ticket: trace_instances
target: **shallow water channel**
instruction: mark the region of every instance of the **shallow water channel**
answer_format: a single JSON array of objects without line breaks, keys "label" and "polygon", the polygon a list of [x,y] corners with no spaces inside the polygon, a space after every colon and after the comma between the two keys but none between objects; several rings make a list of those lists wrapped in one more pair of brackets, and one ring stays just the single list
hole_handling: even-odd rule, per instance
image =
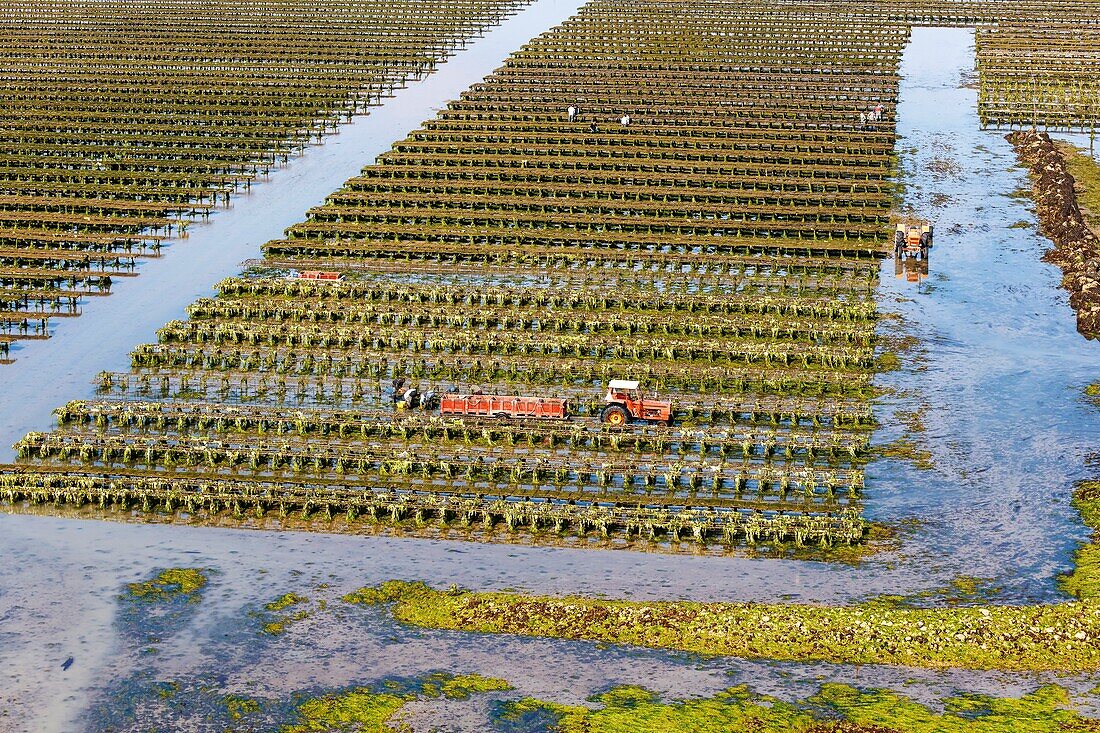
[{"label": "shallow water channel", "polygon": [[903,393],[884,399],[876,415],[891,428],[879,434],[878,442],[887,442],[902,431],[892,411],[920,411],[925,433],[912,433],[917,443],[931,451],[934,469],[919,471],[887,461],[870,465],[868,515],[873,518],[917,517],[922,526],[904,545],[910,561],[926,562],[933,573],[947,571],[992,579],[1004,598],[1019,602],[1057,599],[1054,575],[1071,569],[1071,551],[1086,535],[1070,500],[1074,482],[1091,474],[1086,460],[1100,445],[1100,413],[1083,391],[1096,377],[1100,347],[1078,335],[1066,292],[1059,288],[1060,270],[1039,260],[1050,243],[1038,234],[1030,200],[1017,194],[1031,187],[1002,131],[981,131],[976,115],[976,90],[960,85],[973,77],[973,32],[968,29],[916,29],[902,69],[906,76],[899,113],[900,155],[905,206],[915,217],[935,221],[936,235],[928,279],[918,284],[895,276],[893,260],[883,263],[880,309],[900,315],[900,324],[888,321],[880,331],[886,335],[914,335],[920,343],[903,357],[903,370],[885,375],[877,383]]},{"label": "shallow water channel", "polygon": [[[903,355],[903,370],[883,376],[881,386],[901,391],[883,398],[879,418],[925,406],[920,442],[932,452],[933,469],[920,471],[899,460],[879,461],[868,469],[867,513],[875,520],[919,519],[898,551],[880,554],[857,567],[808,562],[676,555],[136,524],[0,515],[0,700],[0,731],[138,729],[124,701],[148,693],[151,681],[205,682],[218,692],[279,698],[439,670],[504,677],[522,694],[573,704],[615,683],[641,684],[674,697],[707,695],[741,681],[781,698],[811,695],[823,679],[899,689],[929,703],[958,690],[1014,695],[1035,688],[1046,676],[744,662],[553,641],[402,629],[381,610],[343,609],[337,598],[351,589],[393,578],[424,579],[434,584],[659,599],[847,601],[875,594],[937,588],[959,575],[989,577],[999,600],[1030,602],[1058,599],[1053,574],[1069,569],[1072,549],[1086,535],[1067,498],[1100,432],[1100,417],[1081,392],[1096,377],[1096,346],[1077,336],[1056,269],[1038,261],[1047,242],[1036,234],[1028,203],[1009,195],[1028,184],[1001,132],[979,130],[973,89],[962,86],[973,66],[973,32],[963,29],[916,29],[904,59],[899,143],[906,205],[938,225],[931,275],[921,285],[894,279],[892,261],[883,264],[882,308],[903,318],[883,322],[884,336],[914,335],[921,343]],[[106,300],[99,302],[54,341],[25,350],[0,382],[0,438],[8,444],[30,429],[49,427],[49,410],[90,392],[89,380],[98,370],[125,368],[125,353],[225,274],[396,138],[497,63],[468,62],[465,54],[282,171]],[[213,570],[210,588],[186,624],[167,630],[155,655],[144,654],[117,617],[120,587],[169,566],[201,566]],[[288,591],[329,600],[329,607],[275,640],[260,637],[248,612]],[[521,30],[497,31],[465,52],[498,58],[575,8],[542,0]],[[450,708],[445,730],[485,730],[486,701]],[[1058,679],[1080,694],[1080,704],[1095,709],[1094,679]],[[162,725],[173,730],[207,730],[198,711]],[[85,357],[74,365],[59,356],[75,347]],[[887,443],[902,432],[890,426],[876,440]]]}]

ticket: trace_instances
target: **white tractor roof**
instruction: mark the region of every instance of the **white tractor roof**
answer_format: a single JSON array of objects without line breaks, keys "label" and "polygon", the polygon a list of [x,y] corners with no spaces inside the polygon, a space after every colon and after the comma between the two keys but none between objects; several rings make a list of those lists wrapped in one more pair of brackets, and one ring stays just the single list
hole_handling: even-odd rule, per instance
[{"label": "white tractor roof", "polygon": [[614,379],[609,381],[609,388],[613,390],[617,389],[624,390],[631,390],[638,389],[639,385],[639,381],[635,380],[620,380]]}]

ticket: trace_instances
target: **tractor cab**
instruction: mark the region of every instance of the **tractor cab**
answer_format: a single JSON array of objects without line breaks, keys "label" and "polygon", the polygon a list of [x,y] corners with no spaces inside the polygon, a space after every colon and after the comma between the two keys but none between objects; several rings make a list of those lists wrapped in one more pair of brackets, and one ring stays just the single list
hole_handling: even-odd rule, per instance
[{"label": "tractor cab", "polygon": [[632,420],[642,420],[652,423],[671,424],[672,418],[671,402],[645,398],[639,389],[639,382],[634,380],[610,380],[604,400],[605,406],[601,413],[601,421],[613,426],[621,426]]}]

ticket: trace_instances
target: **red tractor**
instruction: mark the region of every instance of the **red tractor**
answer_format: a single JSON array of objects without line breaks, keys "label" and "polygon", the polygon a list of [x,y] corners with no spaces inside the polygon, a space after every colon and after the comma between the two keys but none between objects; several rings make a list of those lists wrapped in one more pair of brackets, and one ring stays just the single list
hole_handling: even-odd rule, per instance
[{"label": "red tractor", "polygon": [[632,420],[642,420],[652,423],[672,424],[672,406],[670,401],[662,401],[645,398],[639,391],[639,382],[634,380],[609,380],[608,390],[604,398],[606,405],[601,413],[601,421],[613,426],[621,426]]},{"label": "red tractor", "polygon": [[905,257],[926,260],[933,245],[933,227],[931,223],[925,222],[909,223],[900,223],[896,225],[894,243],[895,257],[899,259]]}]

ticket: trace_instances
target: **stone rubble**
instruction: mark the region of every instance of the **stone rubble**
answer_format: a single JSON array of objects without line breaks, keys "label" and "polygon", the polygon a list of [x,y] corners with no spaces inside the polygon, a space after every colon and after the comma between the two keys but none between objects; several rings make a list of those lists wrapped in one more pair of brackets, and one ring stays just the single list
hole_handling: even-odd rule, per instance
[{"label": "stone rubble", "polygon": [[1015,131],[1005,136],[1015,149],[1019,160],[1030,168],[1033,191],[1041,232],[1056,245],[1044,256],[1044,260],[1058,265],[1063,271],[1063,286],[1070,292],[1070,305],[1077,312],[1077,330],[1087,337],[1100,337],[1100,240],[1089,228],[1081,212],[1074,188],[1076,182],[1067,169],[1065,158],[1051,140],[1048,134],[1031,131]]}]

